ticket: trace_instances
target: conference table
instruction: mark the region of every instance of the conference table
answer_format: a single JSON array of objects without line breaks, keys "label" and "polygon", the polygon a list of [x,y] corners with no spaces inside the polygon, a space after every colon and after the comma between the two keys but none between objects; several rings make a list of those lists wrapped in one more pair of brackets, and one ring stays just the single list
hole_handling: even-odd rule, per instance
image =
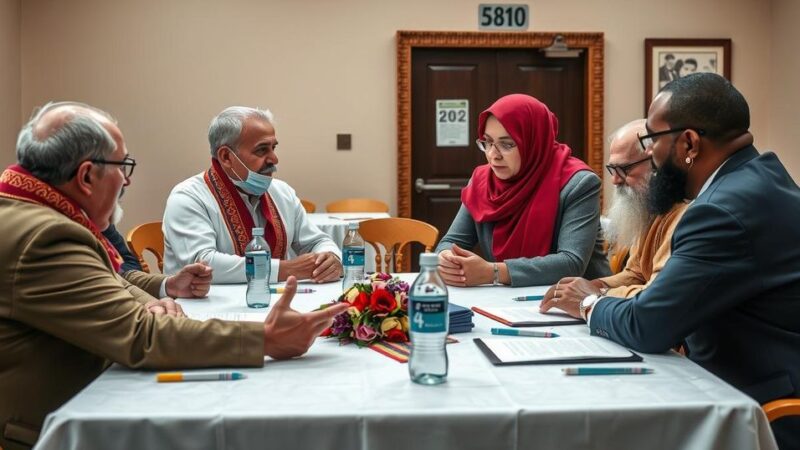
[{"label": "conference table", "polygon": [[[365,220],[390,217],[389,213],[361,212],[353,212],[349,213],[308,213],[309,222],[317,226],[320,230],[329,235],[332,239],[341,249],[347,230],[349,223],[356,221],[359,222]],[[370,245],[365,245],[365,271],[370,272],[375,271],[375,249]]]},{"label": "conference table", "polygon": [[[578,449],[772,449],[777,448],[762,408],[753,400],[678,353],[642,354],[643,363],[605,364],[653,368],[654,373],[646,375],[565,376],[560,365],[493,366],[475,344],[473,338],[491,339],[490,329],[502,325],[476,313],[474,332],[452,335],[460,342],[448,344],[449,372],[446,384],[427,387],[410,382],[407,366],[368,348],[340,344],[334,339],[319,338],[304,357],[283,361],[267,360],[263,368],[239,370],[248,378],[235,381],[156,383],[155,372],[130,370],[116,364],[46,419],[37,449],[179,448],[196,449],[522,449],[543,448]],[[207,299],[179,300],[189,317],[221,317],[257,311],[246,308],[243,285],[214,285]],[[541,294],[547,287],[487,287],[449,288],[450,302],[464,306],[514,306],[513,296]],[[339,295],[340,283],[317,285],[301,283],[301,287],[313,287],[317,292],[295,296],[293,308],[307,312]],[[589,336],[588,328],[584,324],[542,328],[566,336]],[[409,282],[415,274],[398,275]]]}]

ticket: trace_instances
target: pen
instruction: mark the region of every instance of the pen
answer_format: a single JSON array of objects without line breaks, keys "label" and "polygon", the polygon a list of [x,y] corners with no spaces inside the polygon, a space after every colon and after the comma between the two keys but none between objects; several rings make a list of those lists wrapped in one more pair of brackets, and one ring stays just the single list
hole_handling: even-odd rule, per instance
[{"label": "pen", "polygon": [[239,380],[247,377],[242,373],[238,372],[191,372],[187,373],[177,372],[168,372],[166,373],[158,373],[156,378],[158,382],[170,382],[193,381],[206,381],[229,380]]},{"label": "pen", "polygon": [[[271,286],[270,290],[270,293],[275,294],[281,294],[285,292],[285,287],[276,287],[272,288]],[[314,289],[310,288],[302,288],[298,287],[296,292],[301,294],[306,293],[314,293],[315,291]]]},{"label": "pen", "polygon": [[496,328],[491,328],[491,334],[495,335],[520,336],[550,338],[559,337],[559,335],[553,332],[547,331],[520,330],[514,329]]},{"label": "pen", "polygon": [[574,367],[572,368],[563,368],[562,370],[565,375],[612,375],[635,374],[650,374],[654,373],[654,370],[650,368],[632,367]]},{"label": "pen", "polygon": [[544,296],[542,295],[529,295],[527,296],[521,296],[512,298],[512,300],[517,301],[530,301],[543,300]]}]

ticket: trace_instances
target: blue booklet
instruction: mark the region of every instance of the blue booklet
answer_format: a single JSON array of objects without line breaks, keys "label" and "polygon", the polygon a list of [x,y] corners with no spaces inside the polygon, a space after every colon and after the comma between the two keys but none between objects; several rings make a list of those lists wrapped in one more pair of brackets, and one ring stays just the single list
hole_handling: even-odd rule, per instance
[{"label": "blue booklet", "polygon": [[474,312],[468,308],[458,305],[450,303],[449,306],[449,334],[470,332],[474,326],[472,319],[474,315]]}]

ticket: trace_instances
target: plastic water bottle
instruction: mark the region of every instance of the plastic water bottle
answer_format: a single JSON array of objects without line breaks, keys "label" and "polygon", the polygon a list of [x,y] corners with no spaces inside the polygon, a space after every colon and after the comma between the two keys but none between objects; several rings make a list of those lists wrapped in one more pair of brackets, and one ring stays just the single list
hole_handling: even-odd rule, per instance
[{"label": "plastic water bottle", "polygon": [[357,221],[348,223],[348,230],[343,242],[343,250],[342,254],[343,258],[343,269],[344,273],[343,284],[343,292],[350,288],[353,284],[363,281],[365,273],[365,242],[358,232],[359,225]]},{"label": "plastic water bottle", "polygon": [[252,228],[253,240],[246,246],[245,253],[245,267],[247,282],[246,300],[248,307],[255,308],[264,308],[270,305],[271,296],[269,283],[271,264],[271,254],[270,249],[263,237],[264,233],[264,228]]},{"label": "plastic water bottle", "polygon": [[420,258],[420,273],[412,285],[410,290],[408,310],[409,314],[411,346],[411,353],[408,365],[410,377],[414,382],[427,385],[445,383],[448,371],[448,361],[446,349],[446,339],[449,326],[448,301],[447,289],[437,270],[438,256],[433,253],[421,253]]}]

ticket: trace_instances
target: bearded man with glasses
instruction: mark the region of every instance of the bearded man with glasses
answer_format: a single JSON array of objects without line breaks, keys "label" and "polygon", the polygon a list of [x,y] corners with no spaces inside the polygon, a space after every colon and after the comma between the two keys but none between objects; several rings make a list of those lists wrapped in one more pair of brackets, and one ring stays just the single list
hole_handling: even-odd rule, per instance
[{"label": "bearded man with glasses", "polygon": [[[656,170],[651,188],[656,192],[652,205],[661,214],[679,200],[692,200],[672,236],[672,254],[656,280],[631,300],[600,296],[588,290],[582,299],[556,303],[559,308],[574,316],[586,318],[592,335],[602,336],[637,351],[652,353],[664,352],[682,341],[689,358],[761,403],[788,397],[800,397],[800,225],[800,190],[774,152],[759,153],[752,143],[749,106],[739,91],[721,76],[703,72],[672,81],[657,95],[649,109],[645,133],[639,140],[651,152]],[[781,448],[800,448],[800,417],[786,417],[770,424]],[[549,310],[554,303],[544,301],[541,310]]]},{"label": "bearded man with glasses", "polygon": [[586,291],[595,288],[597,294],[623,298],[630,298],[649,286],[657,277],[671,254],[671,239],[675,228],[687,207],[687,203],[682,200],[674,201],[668,212],[660,213],[650,207],[650,185],[655,183],[657,177],[652,177],[651,153],[640,144],[639,135],[646,132],[645,119],[639,119],[625,125],[611,135],[609,163],[606,167],[615,187],[614,197],[607,213],[609,224],[605,233],[606,239],[619,248],[630,248],[630,253],[624,269],[615,275],[590,281],[583,278],[566,277],[561,280],[547,291],[544,299],[571,302],[584,299]]}]

